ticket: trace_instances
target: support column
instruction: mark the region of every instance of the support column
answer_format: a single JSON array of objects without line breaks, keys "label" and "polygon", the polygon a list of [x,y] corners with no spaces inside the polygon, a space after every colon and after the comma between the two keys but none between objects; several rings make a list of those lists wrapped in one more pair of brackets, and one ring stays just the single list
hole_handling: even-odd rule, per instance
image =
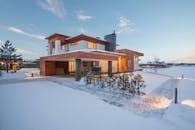
[{"label": "support column", "polygon": [[78,81],[81,79],[81,59],[77,59],[75,60],[76,64],[76,68],[75,75],[75,80]]},{"label": "support column", "polygon": [[112,75],[112,61],[108,61],[108,76],[111,77]]},{"label": "support column", "polygon": [[175,104],[177,104],[177,88],[175,88]]}]

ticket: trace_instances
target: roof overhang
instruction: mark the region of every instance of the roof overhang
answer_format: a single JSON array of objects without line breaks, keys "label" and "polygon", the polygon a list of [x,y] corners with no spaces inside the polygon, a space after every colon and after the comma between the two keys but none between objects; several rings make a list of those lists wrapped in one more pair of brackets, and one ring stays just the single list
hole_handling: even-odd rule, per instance
[{"label": "roof overhang", "polygon": [[49,56],[43,57],[41,57],[41,60],[48,61],[65,61],[73,59],[78,59],[93,60],[91,59],[96,60],[118,60],[118,59],[120,55],[111,55],[113,54],[108,55],[107,53],[100,52],[102,53],[96,52],[86,52],[79,51],[75,52],[72,52],[64,54],[56,55]]},{"label": "roof overhang", "polygon": [[69,39],[66,40],[70,43],[74,43],[79,41],[82,40],[83,40],[96,43],[105,44],[106,44],[106,41],[96,38],[82,34],[74,37],[67,38]]},{"label": "roof overhang", "polygon": [[144,56],[144,53],[139,52],[127,49],[119,49],[115,50],[115,52],[127,54],[133,54],[137,56]]},{"label": "roof overhang", "polygon": [[69,36],[64,35],[56,33],[53,34],[45,38],[46,39],[50,40],[51,39],[58,37],[65,38],[65,39],[69,37]]}]

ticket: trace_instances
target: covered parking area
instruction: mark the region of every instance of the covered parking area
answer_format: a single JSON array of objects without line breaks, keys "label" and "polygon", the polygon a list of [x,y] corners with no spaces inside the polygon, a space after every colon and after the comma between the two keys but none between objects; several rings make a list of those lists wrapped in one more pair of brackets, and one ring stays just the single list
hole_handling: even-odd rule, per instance
[{"label": "covered parking area", "polygon": [[78,80],[81,78],[83,72],[88,71],[90,71],[93,66],[98,66],[102,68],[102,72],[106,73],[119,72],[119,65],[118,60],[120,56],[121,55],[113,54],[109,54],[101,52],[83,52],[77,51],[79,52],[75,52],[58,55],[49,56],[45,57],[41,57],[40,62],[40,74],[43,75],[47,76],[56,75],[74,75],[77,81]]}]

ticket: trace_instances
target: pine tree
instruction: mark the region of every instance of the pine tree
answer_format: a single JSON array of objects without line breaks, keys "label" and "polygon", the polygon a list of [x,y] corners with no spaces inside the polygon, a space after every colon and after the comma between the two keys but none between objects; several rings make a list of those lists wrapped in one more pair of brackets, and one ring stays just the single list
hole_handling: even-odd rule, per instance
[{"label": "pine tree", "polygon": [[9,64],[10,66],[12,62],[18,60],[16,59],[21,58],[21,55],[19,55],[15,54],[16,50],[16,48],[12,46],[12,44],[8,39],[0,48],[0,58],[4,60],[5,62],[7,73],[8,73],[9,68]]}]

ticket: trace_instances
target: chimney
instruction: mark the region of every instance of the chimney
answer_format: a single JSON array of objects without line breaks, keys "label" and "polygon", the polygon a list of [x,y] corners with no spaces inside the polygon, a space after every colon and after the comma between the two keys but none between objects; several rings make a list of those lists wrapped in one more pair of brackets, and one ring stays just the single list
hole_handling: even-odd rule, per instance
[{"label": "chimney", "polygon": [[112,34],[105,35],[104,38],[106,42],[107,40],[107,43],[105,49],[107,51],[115,51],[116,49],[116,36],[115,29]]}]

